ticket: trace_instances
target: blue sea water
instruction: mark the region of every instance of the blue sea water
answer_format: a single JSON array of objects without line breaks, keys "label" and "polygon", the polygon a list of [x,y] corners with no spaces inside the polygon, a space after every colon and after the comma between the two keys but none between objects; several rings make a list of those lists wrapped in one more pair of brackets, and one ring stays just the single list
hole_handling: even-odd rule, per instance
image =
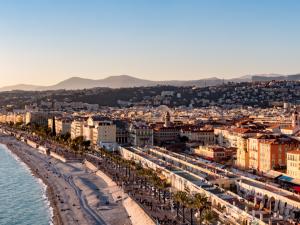
[{"label": "blue sea water", "polygon": [[46,187],[41,180],[33,176],[29,168],[7,149],[6,146],[0,144],[0,225],[47,225],[51,224],[52,211],[51,209],[45,193]]}]

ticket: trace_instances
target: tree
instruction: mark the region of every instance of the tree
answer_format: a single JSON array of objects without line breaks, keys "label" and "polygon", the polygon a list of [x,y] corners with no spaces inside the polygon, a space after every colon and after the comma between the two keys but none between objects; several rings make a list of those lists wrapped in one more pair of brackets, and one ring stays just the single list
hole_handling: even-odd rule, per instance
[{"label": "tree", "polygon": [[[183,222],[185,222],[185,209],[188,202],[188,196],[187,192],[180,191],[176,192],[175,197],[175,198],[178,203],[178,209],[176,209],[179,210],[181,204],[182,210]],[[177,211],[177,215],[178,215],[178,211]]]},{"label": "tree", "polygon": [[82,145],[86,151],[90,146],[91,144],[91,141],[89,140],[85,140],[87,141],[83,141],[82,144]]},{"label": "tree", "polygon": [[163,192],[163,201],[165,205],[166,202],[166,197],[167,189],[172,186],[171,185],[165,178],[164,180],[160,180],[160,183],[159,181],[158,186],[159,190],[162,190]]},{"label": "tree", "polygon": [[193,214],[195,206],[195,199],[193,195],[189,195],[187,201],[187,205],[190,210],[190,221],[191,225],[193,225]]},{"label": "tree", "polygon": [[199,221],[200,223],[198,224],[201,224],[202,218],[202,213],[204,210],[209,208],[209,205],[208,198],[203,194],[198,193],[194,195],[194,203],[195,207],[198,211],[199,215]]},{"label": "tree", "polygon": [[178,192],[176,192],[173,197],[175,202],[176,202],[176,212],[177,218],[179,216],[179,212],[180,202],[180,193]]},{"label": "tree", "polygon": [[207,224],[208,225],[212,223],[216,219],[214,214],[211,210],[207,209],[205,211],[204,209],[203,216],[202,214],[204,224]]},{"label": "tree", "polygon": [[68,132],[69,133],[62,134],[60,135],[60,139],[65,143],[69,142],[71,137],[70,133]]},{"label": "tree", "polygon": [[91,143],[89,140],[84,140],[84,137],[82,136],[78,136],[80,137],[76,137],[75,139],[71,141],[70,147],[76,151],[77,152],[82,152],[83,150],[87,150]]}]

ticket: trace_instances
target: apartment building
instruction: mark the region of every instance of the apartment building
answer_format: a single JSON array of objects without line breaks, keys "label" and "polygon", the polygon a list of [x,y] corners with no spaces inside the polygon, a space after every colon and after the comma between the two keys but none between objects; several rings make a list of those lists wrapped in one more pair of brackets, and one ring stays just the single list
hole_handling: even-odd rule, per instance
[{"label": "apartment building", "polygon": [[118,120],[114,120],[114,124],[116,124],[116,142],[121,145],[125,145],[128,144],[129,140],[128,123],[126,121]]},{"label": "apartment building", "polygon": [[35,112],[26,112],[25,117],[25,124],[33,124],[41,126],[47,126],[48,124],[48,119],[52,117],[53,115],[47,112],[37,111]]},{"label": "apartment building", "polygon": [[287,175],[297,179],[300,179],[300,150],[294,150],[287,152]]},{"label": "apartment building", "polygon": [[198,148],[194,149],[194,153],[206,159],[218,162],[229,160],[233,158],[236,154],[236,148],[230,147],[232,148],[226,148],[218,146],[199,146]]},{"label": "apartment building", "polygon": [[[259,139],[255,137],[251,138],[250,137],[247,141],[247,146],[249,157],[249,168],[253,169],[257,169],[259,167],[258,162],[259,164],[258,154],[259,156],[259,149],[258,151],[259,145]],[[245,163],[247,163],[246,161]]]},{"label": "apartment building", "polygon": [[174,142],[178,139],[180,132],[179,128],[173,127],[160,127],[158,128],[154,128],[153,132],[154,142],[155,144],[160,145],[164,143]]},{"label": "apartment building", "polygon": [[255,138],[249,138],[247,144],[248,149],[249,153],[249,168],[257,170],[262,172],[266,172],[270,170],[285,167],[287,164],[287,152],[294,149],[298,148],[299,142],[293,139],[286,136],[280,135],[265,134]]},{"label": "apartment building", "polygon": [[71,133],[71,123],[72,125],[71,119],[67,118],[58,118],[56,119],[55,117],[55,129],[57,134],[61,134],[63,135],[69,133]]},{"label": "apartment building", "polygon": [[236,166],[240,168],[247,169],[249,168],[249,161],[250,163],[249,157],[250,157],[248,148],[247,147],[248,137],[239,137],[237,140],[237,155]]},{"label": "apartment building", "polygon": [[239,137],[250,137],[255,135],[256,131],[248,128],[232,127],[223,127],[221,128],[215,128],[214,131],[216,141],[218,145],[225,147],[237,147]]},{"label": "apartment building", "polygon": [[11,113],[1,114],[0,115],[0,122],[3,123],[11,123],[15,124],[19,123],[23,123],[25,118],[23,117],[25,117],[24,113],[18,112],[9,112]]},{"label": "apartment building", "polygon": [[249,128],[237,127],[222,127],[224,128],[219,128],[215,129],[215,138],[218,145],[225,147],[232,147],[237,148],[237,155],[236,166],[247,169],[248,167],[249,169],[249,161],[250,155],[249,153],[247,144],[248,140],[255,136],[257,131]]},{"label": "apartment building", "polygon": [[93,128],[92,139],[92,143],[95,145],[104,146],[102,145],[109,144],[115,144],[116,142],[116,125],[111,121],[100,121],[102,122],[98,122],[95,124],[95,128]]},{"label": "apartment building", "polygon": [[148,145],[153,145],[153,129],[148,126],[142,124],[142,125],[135,124],[131,124],[129,129],[130,141],[131,145],[136,146],[140,146],[140,147]]},{"label": "apartment building", "polygon": [[78,137],[83,136],[83,127],[85,123],[85,119],[83,118],[76,118],[72,121],[71,126],[71,139],[74,139]]},{"label": "apartment building", "polygon": [[190,142],[198,142],[202,145],[211,145],[215,143],[215,139],[214,130],[212,129],[201,128],[193,127],[185,127],[180,130],[180,136],[184,136],[188,138]]}]

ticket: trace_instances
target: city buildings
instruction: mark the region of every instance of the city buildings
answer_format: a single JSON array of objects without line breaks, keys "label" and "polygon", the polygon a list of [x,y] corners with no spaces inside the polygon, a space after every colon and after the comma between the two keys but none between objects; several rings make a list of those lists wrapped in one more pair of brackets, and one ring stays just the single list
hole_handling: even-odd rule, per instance
[{"label": "city buildings", "polygon": [[154,143],[157,145],[161,145],[165,143],[170,143],[175,142],[178,140],[180,132],[180,128],[176,127],[158,127],[153,129],[153,133]]},{"label": "city buildings", "polygon": [[202,157],[205,159],[211,160],[217,162],[226,162],[231,159],[233,159],[236,155],[237,149],[232,147],[230,148],[226,148],[218,146],[200,146],[197,148],[193,149],[193,153]]},{"label": "city buildings", "polygon": [[83,136],[83,127],[86,120],[86,118],[81,117],[77,117],[76,119],[75,117],[71,124],[71,139],[75,139],[75,138]]},{"label": "city buildings", "polygon": [[300,180],[300,150],[292,150],[287,152],[287,175]]},{"label": "city buildings", "polygon": [[142,124],[131,124],[129,129],[130,143],[135,146],[148,146],[146,145],[152,146],[153,144],[153,129],[146,125]]},{"label": "city buildings", "polygon": [[95,145],[101,146],[105,146],[109,145],[110,146],[116,144],[116,125],[111,121],[99,121],[95,126],[95,128],[93,128],[93,139],[92,143]]},{"label": "city buildings", "polygon": [[200,145],[211,145],[215,143],[215,138],[214,129],[210,128],[202,128],[190,126],[186,126],[180,129],[180,136],[183,137],[187,137],[189,142],[196,142]]},{"label": "city buildings", "polygon": [[59,135],[71,134],[71,129],[72,119],[67,117],[58,117],[60,116],[48,119],[48,128],[51,129],[53,128],[53,119],[55,122],[55,132],[58,136]]},{"label": "city buildings", "polygon": [[118,120],[114,120],[114,124],[116,125],[116,142],[120,145],[127,145],[129,142],[129,138],[128,123],[126,121]]},{"label": "city buildings", "polygon": [[[0,122],[18,127],[26,126],[26,131],[32,123],[43,127],[48,119],[48,128],[55,127],[56,135],[70,134],[71,138],[90,142],[90,149],[104,148],[108,150],[119,151],[124,158],[138,162],[145,166],[161,172],[169,180],[175,190],[190,191],[207,195],[217,211],[233,224],[240,224],[246,221],[250,225],[253,221],[257,224],[270,224],[270,222],[284,224],[293,220],[300,208],[297,191],[300,186],[299,169],[300,153],[299,155],[300,141],[299,118],[296,105],[290,104],[288,108],[278,105],[271,108],[247,107],[224,108],[217,106],[195,108],[191,107],[169,107],[165,105],[157,107],[148,107],[144,105],[123,108],[115,107],[103,107],[95,112],[80,109],[73,105],[76,110],[52,111],[47,108],[54,105],[44,101],[43,106],[36,104],[30,111],[1,111],[0,116]],[[183,91],[180,95],[166,91],[155,100],[170,101],[179,96],[182,101],[186,95]],[[38,112],[44,106],[48,110]],[[210,91],[219,89],[211,87]]]},{"label": "city buildings", "polygon": [[286,157],[289,150],[297,149],[299,145],[299,142],[293,139],[286,136],[278,135],[269,135],[265,134],[258,137],[248,138],[249,164],[249,168],[254,169],[261,172],[266,172],[270,170],[286,167],[286,161],[287,163]]},{"label": "city buildings", "polygon": [[223,219],[223,217],[231,224],[250,224],[254,223],[263,225],[268,224],[290,224],[296,216],[299,211],[300,205],[300,196],[296,196],[292,193],[279,188],[270,184],[266,184],[244,175],[239,175],[238,171],[234,170],[234,172],[220,168],[218,165],[208,163],[195,157],[171,152],[161,148],[153,147],[140,148],[136,147],[120,148],[120,153],[125,159],[132,160],[146,168],[150,168],[157,171],[169,181],[174,189],[183,191],[188,190],[193,193],[202,193],[210,199],[212,206]]},{"label": "city buildings", "polygon": [[25,114],[21,112],[13,112],[5,114],[0,114],[0,122],[3,123],[5,123],[20,124],[24,123],[25,119]]},{"label": "city buildings", "polygon": [[26,112],[25,117],[25,124],[33,124],[41,126],[47,126],[48,124],[48,120],[50,117],[51,119],[53,115],[48,112],[40,111],[32,111],[30,112]]}]

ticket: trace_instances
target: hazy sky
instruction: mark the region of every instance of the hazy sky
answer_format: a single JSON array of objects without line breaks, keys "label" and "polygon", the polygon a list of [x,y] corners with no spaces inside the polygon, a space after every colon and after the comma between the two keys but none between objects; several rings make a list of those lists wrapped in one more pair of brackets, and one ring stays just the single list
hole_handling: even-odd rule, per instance
[{"label": "hazy sky", "polygon": [[287,74],[300,72],[300,0],[134,0],[0,0],[0,86],[19,83],[28,83],[45,85],[54,83],[73,76],[79,76],[89,78],[102,78],[112,75],[128,74],[142,78],[155,80],[178,79],[197,79],[214,76],[223,77],[233,77],[246,74],[265,73],[282,73]]}]

